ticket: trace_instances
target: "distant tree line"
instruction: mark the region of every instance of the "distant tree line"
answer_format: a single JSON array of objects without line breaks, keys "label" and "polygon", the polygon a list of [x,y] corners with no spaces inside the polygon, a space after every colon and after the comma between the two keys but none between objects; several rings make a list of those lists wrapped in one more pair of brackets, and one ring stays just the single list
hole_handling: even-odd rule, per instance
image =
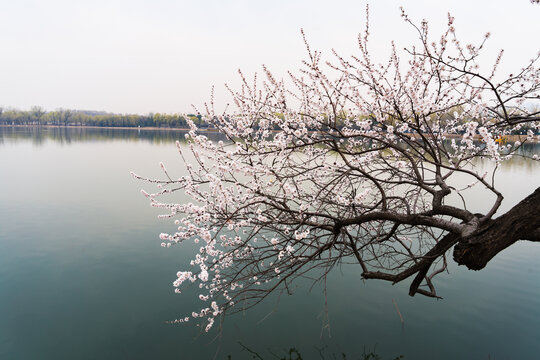
[{"label": "distant tree line", "polygon": [[[53,111],[47,111],[37,105],[26,111],[0,107],[0,125],[38,125],[74,126],[121,127],[138,127],[177,128],[184,129],[189,127],[186,118],[191,119],[200,129],[212,126],[202,121],[201,115],[189,114],[176,114],[150,113],[145,115],[135,114],[118,114],[101,111],[75,110],[59,108]],[[388,125],[394,125],[395,119],[390,118],[380,122],[374,117],[366,114],[363,118],[372,120],[372,128],[378,128],[385,132]],[[527,124],[523,124],[515,129],[512,133],[517,134],[526,134],[529,130],[538,135],[538,130]],[[344,122],[349,116],[345,111],[341,111],[334,119],[336,128],[342,128]],[[443,115],[442,119],[453,117],[454,112],[463,112],[458,105],[450,110],[447,115]],[[466,123],[473,120],[464,114],[460,118],[460,123]],[[284,115],[279,113],[274,113],[274,117],[284,120]],[[258,128],[258,124],[254,123],[254,129]],[[273,130],[277,130],[277,126],[273,126]],[[312,127],[307,130],[314,130]]]},{"label": "distant tree line", "polygon": [[174,114],[150,113],[145,115],[133,114],[119,114],[96,111],[75,110],[67,109],[59,109],[52,111],[47,111],[37,105],[27,111],[0,107],[0,125],[46,125],[69,126],[88,126],[111,127],[139,127],[180,128],[188,128],[186,117],[191,118],[196,124],[201,125],[201,119],[200,115],[189,114],[187,115]]}]

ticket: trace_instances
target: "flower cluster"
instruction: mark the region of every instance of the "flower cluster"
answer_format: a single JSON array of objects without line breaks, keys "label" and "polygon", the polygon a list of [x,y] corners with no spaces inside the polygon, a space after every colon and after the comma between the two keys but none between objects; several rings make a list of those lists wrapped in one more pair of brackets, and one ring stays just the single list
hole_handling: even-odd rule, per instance
[{"label": "flower cluster", "polygon": [[[386,64],[374,64],[368,49],[369,31],[358,37],[359,53],[348,59],[335,54],[335,62],[324,63],[320,52],[312,51],[306,40],[308,57],[299,75],[290,74],[291,88],[278,81],[265,66],[266,81],[250,83],[240,71],[243,86],[237,91],[229,89],[236,111],[217,114],[210,103],[202,117],[208,126],[219,131],[222,140],[213,141],[191,121],[186,144],[176,143],[187,174],[174,180],[161,163],[164,180],[147,179],[134,175],[158,186],[157,193],[143,192],[153,206],[169,211],[163,216],[177,218],[175,234],[162,233],[159,237],[165,248],[189,240],[201,246],[186,271],[179,271],[173,284],[177,292],[187,283],[199,284],[202,308],[175,322],[187,322],[191,317],[205,321],[204,330],[208,332],[219,315],[235,310],[235,304],[242,303],[240,310],[253,306],[277,289],[289,290],[290,282],[311,272],[319,279],[344,259],[354,259],[361,265],[363,273],[383,278],[382,272],[398,273],[420,259],[439,239],[441,232],[455,230],[467,215],[467,209],[455,209],[442,203],[442,198],[451,192],[460,192],[453,179],[462,176],[498,194],[488,177],[474,171],[475,158],[486,157],[500,163],[518,151],[522,143],[503,145],[496,141],[522,130],[529,132],[521,141],[533,141],[540,125],[523,99],[538,97],[540,86],[536,57],[518,74],[502,80],[496,77],[497,59],[488,75],[482,75],[477,68],[476,60],[488,36],[482,38],[480,44],[462,46],[457,39],[452,17],[438,42],[429,41],[427,21],[416,27],[404,12],[403,18],[419,31],[419,46],[406,50],[404,62],[393,43],[391,57]],[[159,197],[182,190],[189,201],[179,204],[158,201]],[[494,202],[491,213],[496,211],[501,202]]]}]

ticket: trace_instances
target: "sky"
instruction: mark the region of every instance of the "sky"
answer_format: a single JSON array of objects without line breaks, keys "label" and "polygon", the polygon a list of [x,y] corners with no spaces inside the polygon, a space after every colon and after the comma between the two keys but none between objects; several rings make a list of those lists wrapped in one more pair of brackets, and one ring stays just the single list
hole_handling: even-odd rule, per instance
[{"label": "sky", "polygon": [[[105,0],[0,0],[0,106],[25,110],[36,104],[50,110],[62,108],[128,113],[184,113],[193,111],[192,104],[200,108],[204,102],[209,100],[211,87],[215,84],[217,110],[229,101],[223,84],[238,85],[237,69],[247,74],[259,73],[263,63],[279,78],[285,77],[287,70],[296,71],[306,54],[300,33],[301,27],[305,30],[311,46],[329,55],[332,47],[344,56],[356,53],[356,36],[364,29],[366,0],[276,0],[272,1],[246,0]],[[414,30],[401,20],[399,7],[403,6],[413,20],[428,19],[433,36],[446,27],[448,11],[454,16],[457,34],[463,43],[476,42],[488,31],[492,34],[486,49],[485,62],[493,61],[499,49],[505,48],[505,55],[500,70],[507,73],[515,71],[540,50],[540,5],[532,5],[529,0],[497,1],[465,1],[379,0],[370,2],[371,51],[383,61],[393,39],[402,48],[416,41]]]}]

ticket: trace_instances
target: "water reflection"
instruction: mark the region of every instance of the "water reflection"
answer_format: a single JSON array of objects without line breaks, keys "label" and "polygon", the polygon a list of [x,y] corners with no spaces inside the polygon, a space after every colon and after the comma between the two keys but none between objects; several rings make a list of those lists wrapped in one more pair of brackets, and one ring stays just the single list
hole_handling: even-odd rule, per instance
[{"label": "water reflection", "polygon": [[[35,145],[39,146],[49,139],[61,144],[70,144],[74,142],[109,141],[114,141],[118,140],[127,141],[147,141],[154,144],[169,143],[177,141],[186,142],[185,138],[186,130],[178,129],[118,128],[92,127],[56,127],[34,126],[0,126],[0,143],[3,143],[7,140],[13,141],[24,140],[29,140]],[[540,143],[528,142],[521,145],[519,154],[530,157],[535,154],[540,154]],[[224,135],[216,131],[206,131],[202,133],[212,141],[227,140]],[[524,164],[528,161],[523,158],[522,163]],[[486,159],[480,161],[487,162],[491,160]]]},{"label": "water reflection", "polygon": [[[0,359],[150,359],[210,359],[218,352],[217,358],[243,359],[250,355],[239,348],[239,341],[258,352],[282,353],[291,346],[297,347],[306,359],[320,358],[317,349],[330,346],[329,353],[346,353],[357,359],[364,346],[375,346],[385,360],[404,353],[406,359],[474,359],[499,358],[534,359],[540,352],[538,339],[540,286],[540,245],[522,242],[505,250],[480,272],[472,272],[451,263],[450,274],[442,274],[437,285],[443,301],[408,296],[406,283],[394,285],[375,281],[361,282],[357,265],[344,265],[329,275],[327,293],[332,338],[320,338],[325,309],[321,286],[297,288],[295,295],[271,299],[246,313],[227,318],[221,338],[213,342],[216,333],[200,336],[194,326],[174,326],[165,324],[199,305],[196,288],[179,296],[171,291],[176,271],[186,269],[198,246],[186,243],[182,247],[163,249],[159,245],[158,233],[174,229],[172,222],[156,219],[157,213],[138,192],[141,186],[129,176],[130,169],[142,174],[159,172],[158,160],[172,165],[179,158],[172,142],[185,139],[183,131],[87,128],[0,127],[0,300],[2,319],[0,326]],[[509,202],[517,202],[538,186],[540,165],[516,156],[512,161],[502,163],[497,182]],[[540,144],[524,144],[523,154],[540,153]],[[403,329],[393,301],[397,303],[405,321]],[[480,159],[481,168],[489,168],[494,163]],[[221,135],[207,132],[208,137],[218,141]],[[482,211],[482,199],[478,197],[478,211]]]},{"label": "water reflection", "polygon": [[[52,127],[30,126],[22,126],[12,127],[0,126],[0,144],[10,141],[31,141],[34,146],[42,146],[45,142],[50,140],[63,145],[68,145],[74,142],[115,141],[119,140],[132,142],[137,141],[145,141],[154,144],[172,143],[178,140],[182,142],[186,142],[185,138],[186,130],[164,129],[149,129],[103,128],[77,127]],[[225,136],[215,131],[208,131],[204,133],[210,140],[214,141],[225,140]]]}]

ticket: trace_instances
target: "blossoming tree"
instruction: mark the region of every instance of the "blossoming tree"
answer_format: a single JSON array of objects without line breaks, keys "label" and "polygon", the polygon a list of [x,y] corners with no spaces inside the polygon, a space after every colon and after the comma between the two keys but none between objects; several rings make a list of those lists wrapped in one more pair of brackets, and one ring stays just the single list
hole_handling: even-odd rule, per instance
[{"label": "blossoming tree", "polygon": [[[307,59],[298,75],[290,73],[289,85],[277,79],[263,66],[266,81],[249,81],[240,73],[242,85],[238,92],[229,88],[236,110],[221,114],[215,113],[212,102],[207,105],[203,120],[226,137],[225,141],[210,141],[193,122],[187,138],[194,161],[190,162],[177,142],[188,175],[173,179],[163,164],[164,179],[150,179],[134,176],[159,185],[158,193],[143,192],[154,206],[171,211],[167,216],[176,217],[177,233],[160,235],[165,247],[193,240],[201,245],[189,268],[179,271],[174,285],[178,293],[188,283],[199,283],[202,306],[178,322],[198,318],[208,332],[217,316],[254,306],[276,290],[288,290],[292,281],[309,273],[321,279],[340,262],[356,262],[363,279],[381,279],[395,283],[411,279],[409,293],[438,297],[433,278],[446,269],[450,252],[456,262],[475,270],[481,269],[502,250],[519,240],[540,241],[540,188],[505,213],[498,212],[505,196],[495,186],[494,175],[499,164],[518,154],[524,142],[538,141],[539,111],[533,110],[540,98],[540,73],[537,56],[516,72],[503,78],[495,74],[502,52],[486,72],[480,70],[478,60],[489,33],[476,45],[463,45],[455,36],[453,19],[449,14],[447,30],[434,42],[429,39],[427,22],[416,25],[403,13],[402,18],[418,32],[418,44],[399,53],[392,44],[391,56],[385,64],[375,63],[368,50],[369,26],[358,38],[358,53],[350,58],[335,54],[334,62],[323,62],[320,52],[312,50],[306,41]],[[490,202],[484,214],[469,211],[466,189],[473,186],[487,191],[486,202]],[[161,201],[160,196],[182,190],[192,201],[179,204]],[[474,165],[478,158],[491,158],[494,167],[487,173],[480,173]],[[519,141],[510,135],[524,132]]]}]

